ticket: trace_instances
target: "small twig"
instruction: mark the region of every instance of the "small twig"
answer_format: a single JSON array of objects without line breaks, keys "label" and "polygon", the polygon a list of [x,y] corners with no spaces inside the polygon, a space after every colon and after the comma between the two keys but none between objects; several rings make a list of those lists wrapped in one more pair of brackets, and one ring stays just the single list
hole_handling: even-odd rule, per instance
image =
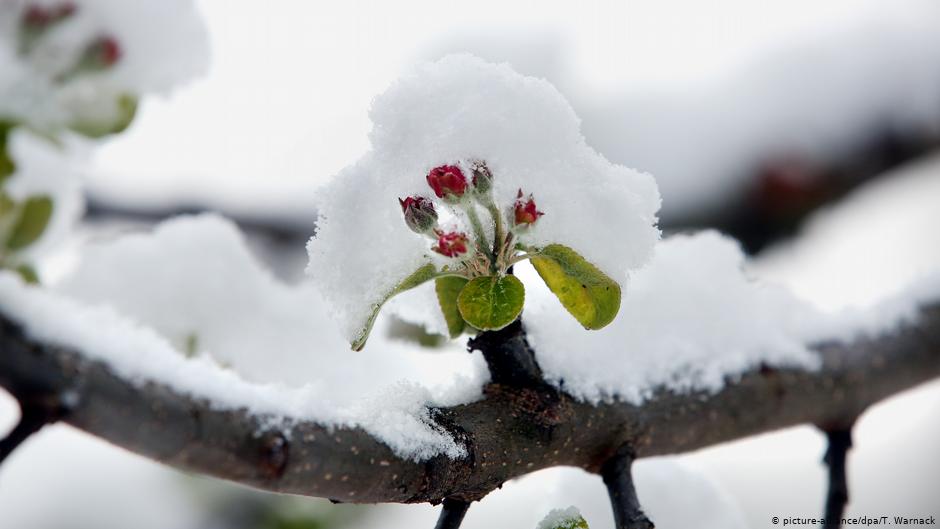
[{"label": "small twig", "polygon": [[625,447],[620,450],[605,463],[601,469],[601,475],[608,491],[614,515],[616,529],[653,529],[654,525],[643,512],[639,504],[632,477],[632,464],[635,457],[631,449]]},{"label": "small twig", "polygon": [[69,407],[67,403],[71,399],[58,397],[54,398],[25,399],[20,401],[21,415],[20,420],[7,436],[0,441],[0,464],[4,461],[14,450],[28,438],[40,430],[43,426],[55,422],[63,417]]},{"label": "small twig", "polygon": [[470,503],[462,500],[450,498],[445,498],[442,503],[442,510],[434,529],[458,529],[460,526],[469,507]]},{"label": "small twig", "polygon": [[828,446],[822,461],[828,466],[829,487],[826,498],[823,529],[837,529],[842,527],[842,518],[849,498],[846,465],[847,452],[852,447],[851,425],[844,428],[825,430],[828,441]]}]

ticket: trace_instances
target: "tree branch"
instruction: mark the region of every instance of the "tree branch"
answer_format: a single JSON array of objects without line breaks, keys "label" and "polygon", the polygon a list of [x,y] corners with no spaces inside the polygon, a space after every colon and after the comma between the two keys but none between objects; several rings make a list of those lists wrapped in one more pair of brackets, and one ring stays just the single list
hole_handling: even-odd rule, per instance
[{"label": "tree branch", "polygon": [[635,457],[630,447],[626,446],[606,462],[601,469],[601,475],[608,490],[614,516],[616,529],[654,529],[653,524],[641,509],[635,490],[632,473],[632,464]]},{"label": "tree branch", "polygon": [[465,515],[469,507],[470,503],[466,501],[450,498],[446,498],[442,503],[442,510],[434,529],[459,529]]},{"label": "tree branch", "polygon": [[0,383],[21,401],[30,395],[74,392],[79,397],[63,421],[122,447],[173,466],[269,490],[359,503],[464,501],[478,500],[507,480],[543,468],[566,464],[595,472],[626,446],[639,458],[687,451],[799,424],[835,424],[858,415],[875,402],[940,375],[940,305],[923,310],[917,322],[888,335],[847,344],[828,344],[817,347],[823,366],[817,371],[759,368],[737,377],[717,393],[675,393],[661,389],[643,404],[613,403],[591,406],[547,386],[536,388],[494,384],[484,387],[485,399],[465,405],[433,410],[432,416],[466,448],[468,457],[457,461],[441,456],[422,462],[399,459],[389,448],[358,428],[330,428],[304,421],[287,429],[272,428],[270,418],[254,416],[243,410],[221,410],[157,383],[137,384],[117,376],[105,365],[67,348],[38,343],[0,315]]},{"label": "tree branch", "polygon": [[839,529],[842,525],[842,518],[849,499],[848,484],[846,472],[846,456],[852,445],[851,425],[834,429],[826,430],[828,445],[823,461],[828,467],[829,484],[824,511],[823,529]]}]

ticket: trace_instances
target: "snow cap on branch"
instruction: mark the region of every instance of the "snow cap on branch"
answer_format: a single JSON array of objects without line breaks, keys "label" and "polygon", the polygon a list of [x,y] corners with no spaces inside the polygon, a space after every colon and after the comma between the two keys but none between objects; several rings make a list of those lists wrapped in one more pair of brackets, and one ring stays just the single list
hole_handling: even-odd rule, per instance
[{"label": "snow cap on branch", "polygon": [[[320,193],[318,234],[308,244],[310,259],[308,271],[331,306],[344,334],[352,341],[373,306],[407,276],[427,262],[443,262],[431,250],[431,242],[415,236],[402,221],[400,197],[428,194],[429,181],[443,185],[444,175],[428,176],[436,167],[457,167],[467,180],[482,161],[489,172],[496,205],[513,205],[521,188],[537,197],[539,220],[519,234],[525,244],[537,247],[553,243],[575,247],[585,258],[624,286],[628,271],[646,263],[660,234],[654,223],[661,199],[652,176],[612,164],[585,143],[577,116],[559,92],[546,81],[520,75],[504,64],[490,64],[469,55],[458,55],[420,66],[400,79],[375,100],[372,110],[371,151],[339,173]],[[441,211],[443,227],[449,228],[445,214],[457,220],[460,213]]]},{"label": "snow cap on branch", "polygon": [[164,93],[182,81],[204,72],[208,65],[208,47],[206,29],[191,0],[163,0],[156,2],[129,2],[122,0],[14,0],[0,3],[0,112],[0,121],[22,122],[52,133],[64,126],[94,128],[97,133],[104,124],[121,123],[122,113],[133,112],[131,100],[145,93]]}]

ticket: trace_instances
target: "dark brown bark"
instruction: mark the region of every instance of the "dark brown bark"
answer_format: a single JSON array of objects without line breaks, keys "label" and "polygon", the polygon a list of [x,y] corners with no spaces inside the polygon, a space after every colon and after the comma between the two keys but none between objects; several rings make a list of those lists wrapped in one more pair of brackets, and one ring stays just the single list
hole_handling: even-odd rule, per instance
[{"label": "dark brown bark", "polygon": [[823,366],[817,371],[757,368],[730,382],[718,393],[674,393],[662,389],[641,405],[611,403],[595,406],[580,402],[548,386],[524,387],[494,383],[485,387],[485,398],[474,403],[433,411],[432,416],[466,448],[468,456],[457,461],[441,456],[420,463],[402,459],[366,432],[356,428],[328,428],[312,422],[301,422],[288,429],[272,426],[269,420],[238,410],[225,411],[156,383],[137,385],[116,375],[106,366],[69,349],[35,342],[8,320],[0,316],[0,384],[18,398],[37,395],[56,396],[68,391],[78,396],[64,421],[127,449],[178,468],[219,477],[264,489],[359,503],[469,501],[480,499],[509,479],[549,466],[570,465],[596,472],[625,446],[638,457],[684,452],[797,424],[839,424],[856,417],[872,403],[940,375],[940,306],[923,310],[918,322],[887,335],[850,344],[827,344],[817,347]]}]

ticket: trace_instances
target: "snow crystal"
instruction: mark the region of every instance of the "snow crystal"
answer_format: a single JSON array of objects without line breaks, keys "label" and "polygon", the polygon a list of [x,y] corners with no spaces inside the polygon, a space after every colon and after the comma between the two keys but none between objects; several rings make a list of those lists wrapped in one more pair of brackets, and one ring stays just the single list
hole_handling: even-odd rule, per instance
[{"label": "snow crystal", "polygon": [[234,225],[220,218],[209,215],[168,221],[156,228],[153,234],[130,235],[89,248],[78,268],[51,291],[27,287],[9,274],[0,275],[0,309],[38,339],[68,345],[90,357],[108,362],[119,374],[136,381],[159,381],[191,395],[208,398],[215,406],[227,409],[245,408],[254,413],[293,419],[310,419],[326,425],[361,426],[405,457],[424,459],[443,452],[457,458],[462,452],[451,438],[428,425],[427,405],[451,405],[476,399],[487,376],[483,360],[456,347],[431,356],[399,344],[383,343],[373,352],[349,353],[347,344],[327,320],[327,310],[311,287],[290,287],[275,280],[252,259]]},{"label": "snow crystal", "polygon": [[[0,4],[0,107],[0,117],[21,120],[42,128],[55,127],[87,113],[114,112],[113,101],[121,94],[165,93],[181,81],[205,72],[208,65],[208,46],[205,28],[191,0],[162,0],[158,2],[127,2],[123,0],[70,0],[75,12],[49,29],[28,53],[20,49],[18,27],[27,9],[34,6],[54,9],[64,3],[57,0],[17,0]],[[90,43],[101,37],[109,37],[117,41],[121,56],[113,66],[102,71],[75,76],[65,75]]]},{"label": "snow crystal", "polygon": [[576,506],[571,506],[565,509],[554,509],[547,514],[538,525],[536,529],[566,529],[573,528],[584,519]]},{"label": "snow crystal", "polygon": [[579,129],[579,120],[563,97],[548,82],[519,75],[506,65],[491,65],[469,55],[448,57],[407,74],[375,100],[372,110],[371,152],[339,173],[320,193],[318,233],[309,243],[310,265],[315,282],[335,312],[345,336],[352,340],[369,310],[392,287],[428,260],[428,243],[405,227],[397,198],[415,194],[430,195],[424,178],[432,167],[447,163],[465,163],[472,159],[484,159],[493,173],[496,202],[503,207],[511,205],[519,188],[533,194],[543,215],[530,233],[531,244],[560,243],[572,247],[616,280],[626,282],[626,272],[645,263],[659,234],[655,222],[660,199],[652,176],[610,163],[587,145]]}]

